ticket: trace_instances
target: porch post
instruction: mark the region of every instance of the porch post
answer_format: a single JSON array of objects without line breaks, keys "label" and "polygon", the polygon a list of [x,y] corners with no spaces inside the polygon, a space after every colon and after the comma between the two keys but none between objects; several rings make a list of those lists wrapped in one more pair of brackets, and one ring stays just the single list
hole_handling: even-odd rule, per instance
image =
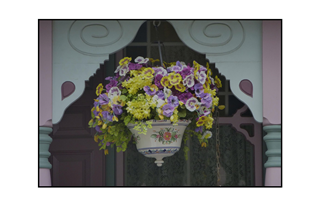
[{"label": "porch post", "polygon": [[268,158],[267,162],[264,165],[266,169],[265,182],[265,186],[281,186],[282,181],[281,178],[281,20],[269,20],[267,21],[263,21],[262,25],[263,39],[263,56],[262,60],[263,64],[263,130],[267,133],[263,138],[267,146],[266,154]]},{"label": "porch post", "polygon": [[51,177],[50,173],[51,165],[48,160],[50,155],[49,148],[52,139],[49,135],[52,131],[52,21],[42,20],[44,21],[39,21],[39,39],[40,43],[39,52],[39,107],[39,144],[39,186],[51,186]]}]

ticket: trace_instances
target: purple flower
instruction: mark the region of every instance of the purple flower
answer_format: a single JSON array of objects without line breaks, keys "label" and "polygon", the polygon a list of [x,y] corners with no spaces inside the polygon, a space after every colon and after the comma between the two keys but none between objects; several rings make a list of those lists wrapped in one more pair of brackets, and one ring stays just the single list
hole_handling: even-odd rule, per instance
[{"label": "purple flower", "polygon": [[195,132],[202,133],[203,129],[203,126],[199,126],[201,127],[196,127]]},{"label": "purple flower", "polygon": [[103,111],[102,114],[104,119],[106,119],[108,121],[112,122],[112,118],[113,116],[107,111]]},{"label": "purple flower", "polygon": [[201,83],[198,83],[194,85],[194,87],[195,93],[197,97],[201,97],[200,96],[203,92],[204,91],[203,86]]},{"label": "purple flower", "polygon": [[215,89],[217,93],[218,91],[219,93],[219,90],[216,86],[216,85],[211,84],[210,89],[211,87],[211,90]]},{"label": "purple flower", "polygon": [[160,89],[163,89],[163,87],[160,82],[163,76],[164,75],[159,74],[158,73],[155,77],[154,81],[156,86]]},{"label": "purple flower", "polygon": [[194,96],[189,92],[187,93],[182,93],[178,96],[179,100],[185,104],[186,104],[187,100],[192,97]]},{"label": "purple flower", "polygon": [[[105,144],[106,146],[110,146],[111,144],[111,142],[106,142]],[[101,144],[104,144],[103,141],[104,140],[101,140]]]},{"label": "purple flower", "polygon": [[160,90],[156,92],[156,96],[157,95],[159,99],[165,100],[165,96],[163,92],[163,91]]},{"label": "purple flower", "polygon": [[210,94],[206,93],[202,93],[200,96],[201,100],[201,104],[208,108],[210,108],[212,103],[212,99]]},{"label": "purple flower", "polygon": [[190,67],[186,67],[188,68],[184,68],[180,73],[179,71],[180,75],[184,78],[183,79],[187,76],[191,74],[191,70]]},{"label": "purple flower", "polygon": [[99,104],[99,102],[95,101],[94,102],[94,107],[98,106]]},{"label": "purple flower", "polygon": [[122,106],[117,104],[114,104],[112,107],[112,109],[115,115],[117,115],[117,116],[122,114],[123,110],[122,112]]},{"label": "purple flower", "polygon": [[172,69],[171,67],[172,71],[178,72],[182,71],[182,68],[181,67],[176,65],[177,66],[173,66]]},{"label": "purple flower", "polygon": [[170,95],[172,96],[168,97],[167,101],[168,99],[168,104],[170,104],[174,106],[175,107],[177,107],[179,105],[179,101],[177,96]]},{"label": "purple flower", "polygon": [[140,64],[131,63],[130,61],[129,66],[129,71],[132,70],[137,70],[141,68],[143,66]]},{"label": "purple flower", "polygon": [[199,72],[203,71],[206,72],[207,70],[207,68],[201,65],[200,66]]},{"label": "purple flower", "polygon": [[156,74],[161,74],[163,76],[167,75],[167,70],[162,67],[152,67],[152,68],[154,71],[154,76],[158,75]]},{"label": "purple flower", "polygon": [[95,129],[97,132],[102,133],[101,129],[100,131],[100,126],[96,126]]},{"label": "purple flower", "polygon": [[98,98],[97,99],[99,100],[99,104],[101,105],[105,105],[109,103],[109,99],[107,95],[104,93],[105,94],[100,94]]},{"label": "purple flower", "polygon": [[109,80],[115,80],[116,78],[117,77],[113,77],[109,76],[110,77],[106,77],[105,80],[111,81]]},{"label": "purple flower", "polygon": [[111,79],[109,85],[108,83],[105,87],[107,92],[109,93],[109,92],[112,87],[116,87],[118,82],[118,81]]},{"label": "purple flower", "polygon": [[157,91],[153,88],[152,90],[150,87],[151,86],[144,86],[143,88],[146,93],[147,94],[151,96],[155,95]]},{"label": "purple flower", "polygon": [[174,106],[170,104],[167,104],[162,107],[163,113],[166,117],[170,117],[173,113],[174,109]]},{"label": "purple flower", "polygon": [[95,110],[93,112],[94,116],[98,116],[99,112]]},{"label": "purple flower", "polygon": [[182,93],[179,91],[174,87],[171,88],[172,94],[173,96],[177,96],[177,97]]}]

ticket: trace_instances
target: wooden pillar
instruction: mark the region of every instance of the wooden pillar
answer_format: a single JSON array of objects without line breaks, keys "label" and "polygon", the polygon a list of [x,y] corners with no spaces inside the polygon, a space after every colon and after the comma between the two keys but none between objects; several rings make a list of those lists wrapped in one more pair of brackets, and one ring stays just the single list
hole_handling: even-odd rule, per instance
[{"label": "wooden pillar", "polygon": [[262,29],[263,33],[263,60],[262,58],[263,66],[263,130],[267,133],[263,138],[267,146],[266,154],[268,158],[267,162],[264,165],[266,169],[265,182],[265,186],[281,186],[281,115],[281,24],[281,20],[271,20],[267,21],[263,21]]},{"label": "wooden pillar", "polygon": [[45,21],[39,21],[39,39],[40,43],[39,52],[39,68],[40,66],[39,75],[39,134],[39,186],[51,186],[51,177],[50,173],[51,165],[48,160],[49,155],[50,157],[49,147],[52,139],[49,135],[52,131],[52,21]]}]

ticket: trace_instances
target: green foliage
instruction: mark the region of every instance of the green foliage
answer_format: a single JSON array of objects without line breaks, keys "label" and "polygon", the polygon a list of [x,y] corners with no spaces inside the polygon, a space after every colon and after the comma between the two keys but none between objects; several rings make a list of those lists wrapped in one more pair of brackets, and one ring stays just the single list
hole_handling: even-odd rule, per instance
[{"label": "green foliage", "polygon": [[178,110],[178,115],[180,119],[182,116],[182,118],[186,117],[187,113],[186,109],[180,109],[182,110]]},{"label": "green foliage", "polygon": [[124,124],[127,125],[131,120],[132,119],[132,115],[127,115],[124,119]]}]

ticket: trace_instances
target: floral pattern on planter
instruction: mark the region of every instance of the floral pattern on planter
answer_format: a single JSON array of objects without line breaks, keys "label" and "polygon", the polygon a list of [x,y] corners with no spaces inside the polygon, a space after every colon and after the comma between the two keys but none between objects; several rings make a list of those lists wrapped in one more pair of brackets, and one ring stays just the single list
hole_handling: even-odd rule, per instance
[{"label": "floral pattern on planter", "polygon": [[151,138],[154,138],[156,143],[157,140],[163,144],[171,144],[172,142],[176,142],[178,138],[181,138],[181,134],[178,134],[178,130],[173,127],[168,127],[170,128],[160,128],[160,131],[153,130],[153,132],[155,133],[151,134]]}]

